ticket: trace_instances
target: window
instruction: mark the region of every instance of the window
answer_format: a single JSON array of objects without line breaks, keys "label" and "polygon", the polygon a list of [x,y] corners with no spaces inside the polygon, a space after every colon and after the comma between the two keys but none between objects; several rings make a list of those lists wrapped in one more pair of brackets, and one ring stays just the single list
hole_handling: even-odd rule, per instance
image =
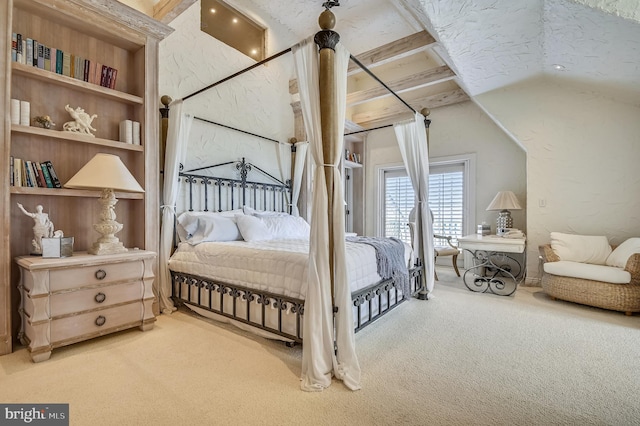
[{"label": "window", "polygon": [[449,165],[434,165],[430,167],[429,182],[429,206],[433,214],[433,230],[434,234],[449,236],[456,238],[462,237],[464,228],[464,164],[457,163]]},{"label": "window", "polygon": [[[473,228],[475,199],[475,181],[467,177],[475,176],[475,154],[466,154],[458,156],[435,158],[430,162],[429,189],[429,206],[434,216],[433,229],[435,234],[448,235],[457,238],[467,234]],[[407,225],[410,213],[415,204],[415,197],[410,180],[403,166],[395,165],[378,168],[380,186],[379,207],[378,235],[397,238],[410,243],[409,229]]]},{"label": "window", "polygon": [[201,0],[201,30],[209,34],[215,38],[232,47],[257,61],[262,61],[266,57],[265,38],[266,30],[244,15],[225,3],[219,0]]},{"label": "window", "polygon": [[384,237],[394,237],[411,244],[410,232],[407,224],[409,220],[409,215],[415,204],[415,194],[409,178],[404,168],[393,170],[384,170],[384,217],[383,221],[384,225]]}]

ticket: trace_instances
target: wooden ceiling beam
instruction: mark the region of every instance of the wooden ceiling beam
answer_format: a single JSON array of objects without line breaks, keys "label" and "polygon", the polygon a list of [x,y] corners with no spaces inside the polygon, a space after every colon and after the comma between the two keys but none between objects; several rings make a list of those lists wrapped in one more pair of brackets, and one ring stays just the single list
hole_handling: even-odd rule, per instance
[{"label": "wooden ceiling beam", "polygon": [[[368,68],[382,65],[391,61],[394,61],[426,49],[436,44],[435,39],[426,31],[419,32],[355,56],[359,62]],[[348,67],[348,75],[361,71],[358,65],[351,61]]]},{"label": "wooden ceiling beam", "polygon": [[166,24],[167,24],[177,17],[189,7],[194,4],[198,0],[160,0],[153,8],[153,18]]},{"label": "wooden ceiling beam", "polygon": [[[356,56],[359,62],[369,68],[397,60],[426,49],[433,46],[436,42],[434,38],[426,31],[422,31],[411,35],[368,51]],[[348,67],[348,74],[354,74],[363,71],[352,60]],[[298,93],[298,87],[296,78],[289,81],[289,93],[292,94]]]},{"label": "wooden ceiling beam", "polygon": [[[406,117],[410,112],[403,104],[395,104],[392,106],[377,110],[361,113],[357,113],[352,116],[352,121],[361,126],[366,128],[378,123],[394,121],[402,117]],[[406,101],[414,110],[419,111],[424,108],[430,109],[450,105],[470,100],[468,96],[461,88],[456,90],[450,91],[434,95],[422,97]]]},{"label": "wooden ceiling beam", "polygon": [[[427,70],[399,79],[387,83],[387,86],[391,88],[396,94],[448,81],[455,77],[455,73],[447,65]],[[347,105],[351,106],[392,95],[385,87],[377,86],[370,89],[354,92],[347,94]]]}]

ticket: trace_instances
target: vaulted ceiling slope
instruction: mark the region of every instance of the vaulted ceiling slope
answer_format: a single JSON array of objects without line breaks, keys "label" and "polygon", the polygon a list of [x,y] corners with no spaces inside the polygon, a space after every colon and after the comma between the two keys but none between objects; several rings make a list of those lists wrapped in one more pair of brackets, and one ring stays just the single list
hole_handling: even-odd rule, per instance
[{"label": "vaulted ceiling slope", "polygon": [[[433,108],[458,102],[537,76],[548,75],[571,82],[586,84],[591,90],[636,104],[640,104],[640,0],[343,0],[333,10],[337,18],[336,30],[349,51],[359,58],[368,56],[372,60],[366,65],[393,88],[416,110],[426,107]],[[317,20],[324,0],[299,0],[277,1],[251,0],[225,0],[230,4],[267,27],[273,35],[272,44],[274,51],[288,47],[313,34],[318,30]],[[380,85],[364,74],[352,70],[349,86],[349,113],[353,121],[367,128],[393,120],[408,113],[401,103],[380,91]],[[395,46],[420,37],[426,34],[421,47],[405,51],[381,60]],[[160,0],[154,9],[167,11],[172,4],[177,10],[197,0]],[[290,92],[296,94],[295,81]]]},{"label": "vaulted ceiling slope", "polygon": [[[636,0],[440,0],[396,0],[440,41],[440,54],[448,60],[470,95],[475,96],[522,80],[541,73],[552,74],[597,85],[596,90],[610,91],[631,101],[640,97],[640,3]],[[564,70],[556,70],[555,65],[562,65]]]}]

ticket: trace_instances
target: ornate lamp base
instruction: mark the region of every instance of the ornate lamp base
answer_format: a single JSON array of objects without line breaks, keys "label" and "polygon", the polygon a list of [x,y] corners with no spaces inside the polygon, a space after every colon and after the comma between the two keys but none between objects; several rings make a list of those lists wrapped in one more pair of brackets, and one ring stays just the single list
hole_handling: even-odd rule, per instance
[{"label": "ornate lamp base", "polygon": [[127,250],[115,235],[118,232],[123,228],[123,225],[117,222],[114,207],[117,202],[113,189],[104,189],[98,203],[102,205],[102,210],[100,214],[101,222],[94,224],[94,229],[102,235],[93,245],[88,251],[90,254],[99,255],[119,253],[126,252]]},{"label": "ornate lamp base", "polygon": [[129,250],[119,241],[115,243],[107,243],[95,242],[92,247],[88,251],[88,253],[96,255],[100,255],[120,253],[129,251]]},{"label": "ornate lamp base", "polygon": [[498,213],[496,232],[497,235],[502,235],[507,232],[507,229],[513,227],[513,221],[509,210],[503,210]]}]

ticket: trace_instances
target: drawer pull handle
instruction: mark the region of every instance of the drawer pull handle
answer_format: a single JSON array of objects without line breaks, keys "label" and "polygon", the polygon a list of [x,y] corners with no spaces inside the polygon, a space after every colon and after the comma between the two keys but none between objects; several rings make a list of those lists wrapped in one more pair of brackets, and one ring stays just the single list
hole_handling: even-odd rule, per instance
[{"label": "drawer pull handle", "polygon": [[101,280],[105,278],[107,274],[105,270],[100,269],[95,272],[95,278],[99,280]]},{"label": "drawer pull handle", "polygon": [[103,316],[101,315],[97,317],[95,321],[95,325],[101,327],[99,326],[103,326],[106,322],[106,318]]},{"label": "drawer pull handle", "polygon": [[96,294],[95,298],[94,298],[97,303],[102,303],[106,300],[106,296],[104,293],[100,292]]}]

